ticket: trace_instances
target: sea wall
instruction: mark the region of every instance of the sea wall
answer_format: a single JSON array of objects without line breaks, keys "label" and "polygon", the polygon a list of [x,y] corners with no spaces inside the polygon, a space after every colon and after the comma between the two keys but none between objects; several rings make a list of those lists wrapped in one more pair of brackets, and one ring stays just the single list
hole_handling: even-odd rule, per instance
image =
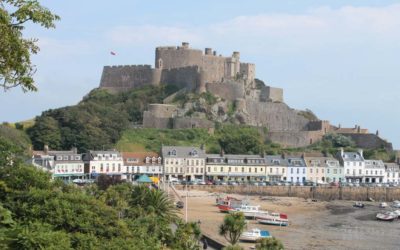
[{"label": "sea wall", "polygon": [[[314,199],[327,201],[334,200],[343,200],[366,201],[370,198],[374,199],[376,201],[387,201],[400,200],[400,188],[396,187],[387,188],[383,187],[322,187],[278,186],[225,186],[203,185],[198,185],[194,186],[189,186],[189,189],[199,190],[204,191],[247,195],[270,196],[292,197],[296,197],[308,199]],[[184,187],[178,185],[176,189],[181,189]]]}]

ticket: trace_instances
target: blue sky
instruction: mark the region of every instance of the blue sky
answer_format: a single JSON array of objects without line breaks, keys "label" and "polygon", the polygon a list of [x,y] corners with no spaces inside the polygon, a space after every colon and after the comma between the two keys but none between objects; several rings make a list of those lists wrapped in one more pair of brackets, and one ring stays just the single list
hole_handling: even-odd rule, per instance
[{"label": "blue sky", "polygon": [[[320,119],[329,120],[333,124],[351,127],[357,124],[374,132],[379,129],[381,136],[393,142],[396,148],[400,148],[400,118],[398,108],[400,88],[398,62],[400,55],[400,4],[395,1],[343,1],[339,0],[313,1],[309,0],[275,1],[258,0],[240,1],[222,0],[212,1],[84,1],[69,0],[65,1],[40,1],[44,5],[62,17],[55,30],[46,30],[29,25],[25,32],[26,37],[38,37],[41,50],[33,59],[38,69],[35,78],[40,91],[35,93],[23,93],[18,89],[0,93],[0,121],[13,122],[32,118],[47,109],[77,104],[86,93],[98,86],[103,66],[113,64],[154,64],[154,47],[161,45],[177,45],[186,40],[195,48],[211,47],[224,55],[229,55],[235,50],[241,51],[241,60],[256,63],[257,76],[269,85],[284,88],[285,102],[295,109],[312,109]],[[109,51],[115,51],[118,56],[111,56]]]}]

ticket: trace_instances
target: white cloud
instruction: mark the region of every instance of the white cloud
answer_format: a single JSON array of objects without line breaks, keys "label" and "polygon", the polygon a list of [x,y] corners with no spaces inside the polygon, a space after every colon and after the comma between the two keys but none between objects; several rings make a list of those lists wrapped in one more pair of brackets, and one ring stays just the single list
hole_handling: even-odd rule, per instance
[{"label": "white cloud", "polygon": [[200,40],[200,37],[194,29],[195,28],[177,27],[162,26],[148,25],[142,26],[119,26],[112,29],[111,31],[107,32],[106,36],[112,43],[122,45],[135,45],[137,46],[145,44],[158,42],[160,44],[168,44],[172,43],[175,44],[181,41],[191,41],[196,42]]}]

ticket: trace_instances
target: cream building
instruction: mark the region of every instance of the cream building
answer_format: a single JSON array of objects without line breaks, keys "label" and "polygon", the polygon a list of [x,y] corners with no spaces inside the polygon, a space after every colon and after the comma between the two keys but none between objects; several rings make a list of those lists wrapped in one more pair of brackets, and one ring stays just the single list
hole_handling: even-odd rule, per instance
[{"label": "cream building", "polygon": [[384,163],[385,167],[385,175],[384,182],[386,183],[395,184],[399,184],[399,165],[396,163]]},{"label": "cream building", "polygon": [[236,155],[226,154],[220,153],[222,154],[208,154],[206,161],[206,174],[209,180],[217,180],[236,181],[240,182],[257,181],[266,181],[266,167],[265,160],[262,156],[258,155]]},{"label": "cream building", "polygon": [[266,165],[266,170],[267,180],[272,183],[276,182],[285,181],[287,180],[287,175],[286,177],[288,167],[288,163],[284,156],[278,155],[270,155],[272,156],[267,156],[265,157]]},{"label": "cream building", "polygon": [[206,157],[204,149],[196,147],[174,146],[162,146],[162,157],[164,161],[164,173],[167,180],[169,180],[172,178],[177,178],[181,180],[186,180],[190,181],[197,180],[204,180],[205,172],[205,161]]}]

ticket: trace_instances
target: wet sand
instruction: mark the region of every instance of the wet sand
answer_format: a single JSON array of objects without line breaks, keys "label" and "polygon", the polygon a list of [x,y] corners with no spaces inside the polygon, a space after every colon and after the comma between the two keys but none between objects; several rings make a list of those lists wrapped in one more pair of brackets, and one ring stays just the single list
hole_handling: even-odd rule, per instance
[{"label": "wet sand", "polygon": [[[284,243],[285,249],[302,249],[306,250],[317,249],[371,249],[400,250],[400,220],[392,222],[384,222],[375,220],[375,216],[378,211],[385,210],[378,207],[379,203],[375,202],[366,202],[366,207],[362,209],[351,207],[355,202],[347,201],[315,202],[299,198],[289,197],[267,197],[249,196],[245,197],[240,195],[228,194],[231,196],[241,199],[246,198],[250,200],[251,205],[260,205],[263,210],[280,212],[288,214],[290,225],[285,227],[262,225],[253,220],[249,220],[247,229],[256,228],[268,230],[274,236],[279,239]],[[217,239],[222,242],[228,243],[223,236],[218,235],[218,227],[223,222],[224,213],[220,213],[215,204],[215,200],[218,195],[224,196],[224,194],[210,193],[203,191],[196,191],[192,190],[189,192],[188,205],[188,217],[189,221],[201,221],[201,228],[204,233]],[[250,243],[239,243],[247,249],[255,245]],[[182,197],[187,193],[183,191],[178,191]],[[185,218],[185,209],[182,209],[182,218]]]}]

